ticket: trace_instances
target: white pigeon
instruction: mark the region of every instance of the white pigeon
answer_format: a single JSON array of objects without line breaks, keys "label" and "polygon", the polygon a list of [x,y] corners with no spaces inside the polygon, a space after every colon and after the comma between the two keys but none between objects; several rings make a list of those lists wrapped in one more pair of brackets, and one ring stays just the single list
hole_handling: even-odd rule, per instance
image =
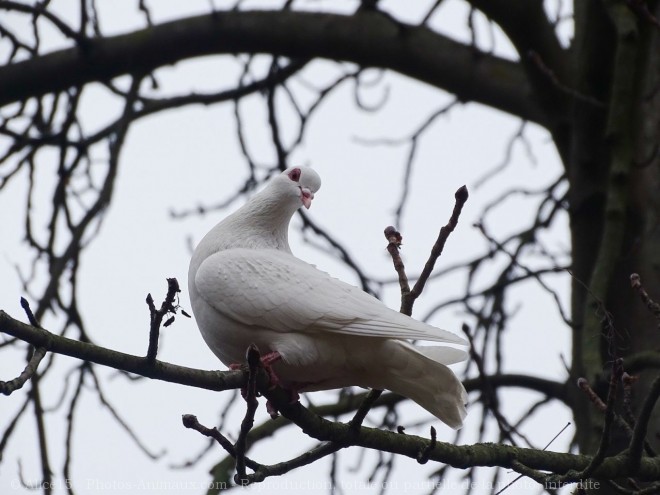
[{"label": "white pigeon", "polygon": [[243,362],[249,345],[255,343],[283,387],[298,391],[315,391],[351,386],[389,390],[410,398],[454,429],[459,429],[466,414],[467,395],[462,384],[447,366],[466,359],[466,351],[446,346],[420,347],[411,345],[406,339],[423,340],[465,345],[466,341],[451,333],[420,322],[387,307],[378,300],[358,288],[338,280],[293,256],[288,243],[288,226],[293,215],[300,206],[309,207],[322,182],[313,168],[291,167],[275,177],[243,206],[218,224],[205,236],[194,251],[189,268],[189,289],[193,312],[203,337],[213,352],[227,366]]}]

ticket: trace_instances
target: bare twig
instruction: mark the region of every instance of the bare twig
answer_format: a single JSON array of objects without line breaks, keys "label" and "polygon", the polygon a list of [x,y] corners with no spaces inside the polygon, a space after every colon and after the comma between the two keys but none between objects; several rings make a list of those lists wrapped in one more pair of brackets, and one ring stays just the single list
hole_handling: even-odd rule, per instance
[{"label": "bare twig", "polygon": [[359,430],[370,409],[371,409],[376,401],[382,394],[383,390],[374,389],[369,391],[360,405],[351,421],[349,423],[354,430]]},{"label": "bare twig", "polygon": [[[492,178],[496,176],[512,163],[511,161],[513,154],[515,144],[519,141],[525,146],[532,162],[535,163],[535,159],[531,152],[531,147],[524,134],[527,123],[528,122],[522,121],[517,131],[508,141],[502,161],[485,172],[474,184],[474,188],[479,188]],[[488,208],[487,206],[483,211],[486,212]]]},{"label": "bare twig", "polygon": [[[184,427],[197,431],[203,435],[212,438],[218,442],[232,457],[236,457],[236,454],[234,444],[215,428],[209,428],[200,424],[196,416],[189,414],[182,415],[182,420]],[[252,469],[256,469],[260,466],[245,455],[244,460],[246,466]]]},{"label": "bare twig", "polygon": [[541,57],[537,52],[530,50],[527,55],[529,60],[551,83],[555,88],[577,100],[579,100],[598,108],[603,108],[607,105],[605,103],[589,95],[583,94],[561,82],[553,71],[546,65]]},{"label": "bare twig", "polygon": [[618,385],[623,374],[623,359],[616,359],[613,365],[611,373],[605,412],[605,420],[598,450],[596,454],[592,459],[590,463],[578,476],[581,480],[589,478],[595,469],[601,465],[605,457],[610,444],[610,432],[615,419],[615,412],[614,410]]},{"label": "bare twig", "polygon": [[[607,406],[591,387],[585,378],[580,378],[576,381],[578,386],[595,406],[600,412],[607,412]],[[614,413],[614,419],[619,427],[631,438],[633,437],[633,429],[627,421],[616,413]],[[648,442],[644,439],[644,448],[648,455],[655,456],[656,454],[654,450]]]},{"label": "bare twig", "polygon": [[653,25],[660,30],[660,20],[656,17],[653,14],[649,9],[649,7],[644,0],[625,0],[625,2],[635,13],[639,18]]},{"label": "bare twig", "polygon": [[[552,443],[569,427],[571,423],[569,422],[543,447],[543,451],[547,450]],[[499,495],[505,491],[523,477],[526,475],[521,474],[506,485],[501,489],[493,495]]]},{"label": "bare twig", "polygon": [[251,344],[247,350],[246,359],[248,366],[248,380],[245,397],[247,405],[245,416],[242,422],[238,438],[234,446],[236,462],[236,473],[234,480],[237,484],[244,485],[248,482],[246,471],[246,463],[245,459],[247,435],[254,425],[254,416],[258,406],[257,393],[257,382],[258,370],[260,363],[260,354],[256,345]]},{"label": "bare twig", "polygon": [[437,442],[437,434],[435,429],[432,425],[430,428],[430,434],[431,438],[429,443],[419,452],[416,460],[420,464],[425,464],[428,462],[430,454],[435,447]]},{"label": "bare twig", "polygon": [[455,97],[452,101],[431,113],[409,136],[401,138],[390,138],[368,139],[356,137],[355,141],[364,145],[376,145],[397,146],[409,143],[409,148],[406,160],[400,198],[395,209],[395,223],[400,226],[402,221],[403,211],[408,199],[410,187],[410,180],[412,176],[412,169],[420,140],[426,132],[439,117],[446,114],[455,106],[459,104],[459,99]]},{"label": "bare twig", "polygon": [[587,379],[585,378],[579,378],[577,381],[577,385],[585,394],[589,399],[596,407],[599,411],[604,412],[606,411],[607,407],[605,403],[602,400],[595,392],[591,387]]},{"label": "bare twig", "polygon": [[8,443],[11,436],[16,430],[15,430],[18,423],[31,400],[30,396],[27,394],[23,403],[15,413],[13,418],[8,423],[0,439],[0,461],[2,460],[5,447]]},{"label": "bare twig", "polygon": [[290,460],[271,465],[259,465],[253,474],[247,476],[242,486],[255,482],[260,482],[271,476],[278,476],[289,472],[295,469],[312,463],[322,458],[335,453],[346,446],[336,442],[323,442],[306,452]]},{"label": "bare twig", "polygon": [[652,384],[643,404],[633,431],[631,441],[628,449],[629,463],[633,471],[639,467],[648,427],[652,412],[660,395],[660,376]]},{"label": "bare twig", "polygon": [[633,289],[637,290],[640,296],[642,301],[658,321],[660,326],[660,305],[651,298],[646,291],[642,285],[640,276],[636,273],[630,274],[631,285]]},{"label": "bare twig", "polygon": [[490,384],[483,360],[481,356],[476,349],[473,336],[468,325],[464,323],[462,326],[462,330],[470,344],[468,349],[471,357],[477,367],[479,374],[479,379],[482,385],[482,394],[487,398],[483,402],[485,407],[490,410],[497,422],[502,435],[513,444],[516,444],[515,440],[512,435],[513,428],[499,410],[499,402],[496,391]]},{"label": "bare twig", "polygon": [[[168,314],[176,314],[178,307],[175,303],[177,295],[180,291],[179,285],[176,278],[167,278],[168,290],[165,298],[158,311],[155,307],[153,299],[150,293],[147,296],[146,301],[148,305],[150,313],[150,325],[149,344],[147,354],[147,360],[151,365],[155,362],[158,349],[158,345],[160,329],[163,319]],[[164,326],[167,327],[173,322],[173,316],[165,322]]]},{"label": "bare twig", "polygon": [[152,452],[140,438],[138,432],[121,416],[119,412],[106,397],[101,386],[101,382],[93,368],[91,366],[82,369],[92,378],[100,402],[105,407],[115,420],[133,441],[140,451],[141,451],[148,457],[153,460],[157,460],[166,454],[166,450],[163,449],[159,452]]},{"label": "bare twig", "polygon": [[37,367],[46,354],[46,349],[42,347],[38,347],[34,351],[22,373],[17,377],[7,382],[0,381],[0,394],[9,395],[14,391],[20,389],[37,371]]},{"label": "bare twig", "polygon": [[369,284],[369,279],[351,256],[346,248],[319,226],[306,214],[302,210],[297,210],[303,224],[303,231],[310,228],[314,233],[323,238],[334,248],[341,258],[344,263],[355,272],[360,281],[360,284],[363,290],[373,295],[374,293]]},{"label": "bare twig", "polygon": [[[395,270],[398,274],[401,293],[401,303],[400,312],[411,317],[414,302],[423,289],[425,281],[429,277],[434,265],[435,261],[440,255],[448,236],[455,227],[463,205],[467,199],[467,190],[464,185],[456,194],[457,204],[448,225],[442,228],[423,272],[415,286],[418,291],[417,295],[411,298],[411,292],[403,261],[399,252],[402,241],[402,235],[392,226],[385,227],[384,234],[388,242],[387,249],[392,259]],[[381,394],[383,390],[372,390],[362,404],[351,422],[352,428],[359,428],[371,407]],[[422,282],[424,274],[427,269],[426,279]]]},{"label": "bare twig", "polygon": [[28,320],[32,326],[38,327],[40,326],[37,321],[30,307],[29,303],[25,298],[21,297],[20,302],[20,303],[26,314],[28,318]]},{"label": "bare twig", "polygon": [[401,295],[401,303],[400,312],[410,315],[410,313],[404,313],[406,299],[410,293],[410,288],[408,278],[405,271],[405,267],[400,254],[400,249],[402,242],[402,236],[393,226],[389,226],[384,229],[384,234],[388,242],[387,249],[392,259],[395,270],[398,276]]},{"label": "bare twig", "polygon": [[402,313],[410,315],[412,312],[412,307],[415,301],[422,292],[427,281],[433,270],[436,261],[442,253],[446,241],[457,225],[461,211],[468,198],[468,191],[466,187],[462,186],[455,192],[455,205],[451,216],[447,224],[441,228],[437,239],[431,251],[430,255],[418,280],[413,287],[405,301],[405,305],[402,304]]}]

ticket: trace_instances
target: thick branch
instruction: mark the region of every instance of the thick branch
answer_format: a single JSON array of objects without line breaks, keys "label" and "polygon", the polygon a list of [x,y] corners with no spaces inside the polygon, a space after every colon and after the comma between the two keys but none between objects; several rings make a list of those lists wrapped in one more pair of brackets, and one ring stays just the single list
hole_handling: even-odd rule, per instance
[{"label": "thick branch", "polygon": [[192,57],[214,54],[269,53],[295,58],[319,57],[353,62],[362,66],[388,68],[454,93],[463,101],[477,101],[513,114],[525,119],[543,124],[546,119],[542,110],[530,97],[532,91],[524,73],[517,63],[483,53],[422,27],[396,25],[384,16],[375,13],[363,12],[350,16],[287,11],[232,11],[209,14],[170,22],[123,35],[90,40],[83,49],[76,47],[62,50],[4,67],[0,71],[0,105],[97,81],[104,81],[127,73],[139,74]]},{"label": "thick branch", "polygon": [[[475,466],[497,466],[515,469],[514,465],[515,461],[528,468],[560,474],[566,473],[572,470],[583,470],[591,463],[591,456],[560,453],[488,443],[465,446],[457,446],[450,443],[437,442],[432,449],[428,449],[429,440],[413,435],[405,435],[363,426],[357,433],[346,423],[333,423],[317,416],[297,403],[291,404],[285,391],[281,390],[264,391],[264,395],[276,404],[279,411],[298,426],[308,435],[322,441],[329,441],[394,453],[416,459],[420,451],[427,451],[428,459],[462,469]],[[625,454],[605,459],[594,471],[592,476],[597,479],[613,479],[633,475],[642,480],[656,480],[660,478],[660,459],[641,458],[639,469],[631,469]]]},{"label": "thick branch", "polygon": [[519,2],[507,0],[466,0],[475,8],[480,10],[502,29],[514,45],[520,57],[520,63],[537,98],[536,102],[546,115],[546,126],[551,132],[560,154],[566,160],[569,143],[567,132],[568,126],[568,105],[572,98],[584,96],[569,86],[573,83],[573,76],[570,70],[569,57],[561,45],[555,31],[556,27],[549,18],[543,0],[527,0]]},{"label": "thick branch", "polygon": [[493,21],[498,24],[512,42],[522,58],[526,57],[531,49],[540,55],[545,64],[553,70],[563,80],[567,79],[564,54],[560,43],[555,33],[555,28],[548,18],[542,0],[529,0],[522,2],[512,2],[508,0],[468,0],[471,5],[480,10]]},{"label": "thick branch", "polygon": [[37,347],[43,347],[48,351],[107,366],[117,369],[147,377],[217,391],[240,388],[246,381],[243,373],[239,371],[220,372],[216,371],[204,371],[171,364],[156,360],[151,364],[144,358],[108,349],[92,344],[55,335],[45,330],[25,324],[12,318],[0,309],[0,332],[16,337]]}]

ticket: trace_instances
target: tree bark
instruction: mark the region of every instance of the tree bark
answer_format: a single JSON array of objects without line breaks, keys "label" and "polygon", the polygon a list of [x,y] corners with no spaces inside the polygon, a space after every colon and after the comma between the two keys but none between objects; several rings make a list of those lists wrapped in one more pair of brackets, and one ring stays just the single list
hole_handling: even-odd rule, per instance
[{"label": "tree bark", "polygon": [[[570,183],[569,197],[573,259],[572,310],[574,328],[572,374],[574,379],[582,376],[605,387],[602,378],[615,357],[628,356],[660,347],[660,334],[653,316],[641,303],[629,283],[630,274],[636,271],[651,294],[660,294],[658,207],[658,168],[660,164],[656,147],[658,132],[658,75],[658,29],[635,14],[623,4],[612,2],[576,2],[574,59],[575,85],[579,92],[607,103],[607,107],[597,107],[579,99],[574,99],[569,159],[566,165]],[[595,452],[599,443],[601,420],[600,415],[578,389],[574,389],[577,438],[581,453]],[[646,370],[634,389],[637,399],[633,406],[638,410],[655,375]],[[660,425],[659,417],[650,427],[652,444]],[[619,450],[628,445],[622,437],[612,448]]]}]

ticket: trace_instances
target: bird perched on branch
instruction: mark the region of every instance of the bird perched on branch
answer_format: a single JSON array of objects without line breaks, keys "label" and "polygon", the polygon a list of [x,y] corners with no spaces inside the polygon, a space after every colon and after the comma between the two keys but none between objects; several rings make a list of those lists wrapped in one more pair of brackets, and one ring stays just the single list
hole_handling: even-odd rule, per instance
[{"label": "bird perched on branch", "polygon": [[295,391],[316,391],[351,386],[389,390],[412,399],[452,428],[460,428],[465,415],[466,392],[462,384],[447,366],[466,359],[465,350],[447,346],[413,346],[408,339],[467,345],[462,338],[392,310],[370,295],[321,271],[292,255],[288,241],[289,223],[296,210],[302,206],[309,208],[321,184],[320,176],[310,167],[291,167],[275,177],[243,206],[218,224],[204,237],[195,250],[189,267],[189,291],[195,318],[205,341],[218,358],[227,366],[242,362],[249,344],[255,344],[260,349],[264,365],[272,368],[273,375],[282,387]]}]

